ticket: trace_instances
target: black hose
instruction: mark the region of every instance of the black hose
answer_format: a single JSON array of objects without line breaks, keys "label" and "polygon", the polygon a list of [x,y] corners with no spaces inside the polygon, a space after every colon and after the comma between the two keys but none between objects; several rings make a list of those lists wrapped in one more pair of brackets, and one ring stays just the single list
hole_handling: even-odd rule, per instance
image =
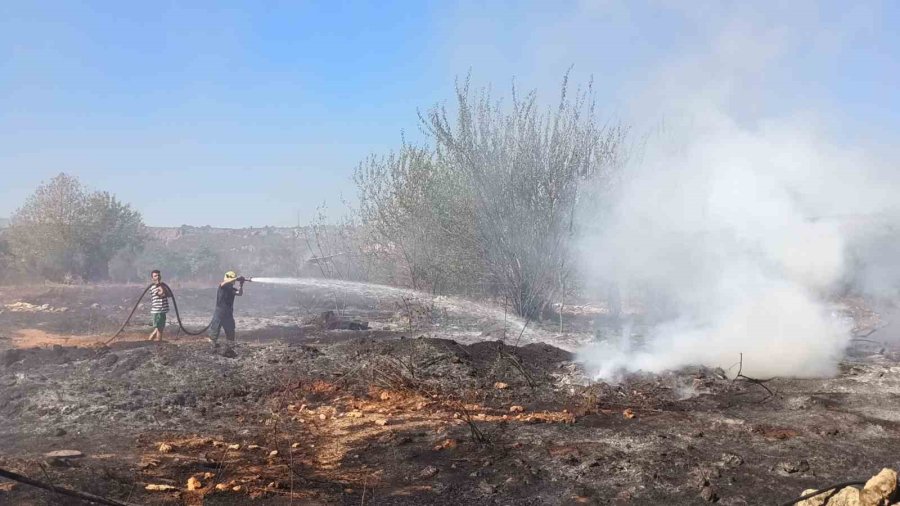
[{"label": "black hose", "polygon": [[87,493],[61,487],[35,480],[14,472],[0,468],[0,476],[12,480],[59,494],[80,499],[84,501],[111,506],[129,506],[128,503],[121,502]]},{"label": "black hose", "polygon": [[802,496],[789,502],[784,503],[779,506],[791,506],[799,502],[836,489],[842,489],[845,487],[859,485],[865,485],[866,482],[856,481],[850,481],[833,485]]},{"label": "black hose", "polygon": [[200,330],[196,332],[192,332],[187,330],[182,323],[180,316],[176,299],[174,293],[168,285],[162,282],[160,284],[166,289],[171,296],[173,302],[173,306],[175,310],[176,316],[177,321],[180,328],[185,334],[193,336],[201,335],[209,329],[210,324]]},{"label": "black hose", "polygon": [[[185,334],[193,336],[201,335],[208,330],[210,326],[209,324],[201,330],[194,332],[187,330],[184,326],[181,319],[176,299],[174,293],[166,283],[161,282],[160,285],[162,285],[171,297],[175,311],[177,320],[179,327]],[[155,285],[151,284],[145,288],[140,296],[135,303],[129,315],[117,332],[108,340],[103,345],[108,345],[122,334],[135,313],[144,297],[150,289]]]},{"label": "black hose", "polygon": [[124,322],[117,332],[108,340],[103,345],[108,345],[117,338],[123,332],[133,316],[143,298],[153,285],[152,283],[145,288],[140,296],[135,303],[129,315]]}]

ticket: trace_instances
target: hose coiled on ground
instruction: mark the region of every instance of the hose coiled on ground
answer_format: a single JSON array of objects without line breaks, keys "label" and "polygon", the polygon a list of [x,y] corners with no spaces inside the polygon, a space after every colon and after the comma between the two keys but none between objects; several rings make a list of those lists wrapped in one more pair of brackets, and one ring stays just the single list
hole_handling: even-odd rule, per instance
[{"label": "hose coiled on ground", "polygon": [[[176,298],[173,291],[165,282],[160,283],[172,298],[173,306],[175,310],[176,318],[179,327],[185,334],[193,336],[201,335],[209,329],[209,324],[201,330],[193,332],[186,329],[183,324],[180,315]],[[127,318],[117,332],[108,340],[103,345],[109,345],[122,334],[138,308],[141,302],[153,285],[149,283],[135,303]]]}]

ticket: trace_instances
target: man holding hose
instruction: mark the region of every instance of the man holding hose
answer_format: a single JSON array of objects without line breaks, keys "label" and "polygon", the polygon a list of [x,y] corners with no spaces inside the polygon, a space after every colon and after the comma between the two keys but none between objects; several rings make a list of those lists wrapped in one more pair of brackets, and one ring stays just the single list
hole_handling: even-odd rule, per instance
[{"label": "man holding hose", "polygon": [[153,330],[148,339],[150,341],[156,340],[162,341],[164,331],[166,324],[166,317],[169,310],[168,298],[172,296],[161,282],[161,274],[159,270],[153,270],[151,273],[151,285],[149,292],[151,297],[150,301],[151,311],[151,323]]},{"label": "man holding hose", "polygon": [[[224,328],[227,343],[221,355],[233,359],[236,355],[233,349],[235,342],[235,321],[233,315],[234,297],[243,295],[243,285],[245,280],[243,276],[238,277],[234,271],[227,271],[223,281],[218,287],[215,311],[209,329],[209,339],[212,343],[215,351],[219,349],[218,339],[221,332]],[[236,282],[238,286],[234,287]]]}]

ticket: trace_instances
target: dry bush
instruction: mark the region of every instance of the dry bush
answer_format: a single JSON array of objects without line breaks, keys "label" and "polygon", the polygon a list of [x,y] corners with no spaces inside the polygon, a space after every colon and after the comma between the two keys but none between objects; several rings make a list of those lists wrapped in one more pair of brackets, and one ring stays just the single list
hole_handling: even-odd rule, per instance
[{"label": "dry bush", "polygon": [[468,80],[456,88],[457,109],[453,120],[444,106],[436,106],[420,118],[434,145],[430,147],[402,146],[399,152],[383,157],[371,157],[358,167],[355,176],[360,195],[359,222],[369,231],[373,250],[404,266],[403,277],[393,281],[434,293],[461,293],[500,296],[509,301],[517,314],[540,319],[553,299],[561,296],[573,278],[572,241],[578,234],[577,211],[584,201],[598,198],[593,192],[616,168],[625,128],[598,124],[591,87],[570,97],[566,76],[557,108],[546,111],[540,109],[535,91],[519,97],[514,87],[510,106],[492,98],[488,91],[471,92]]}]

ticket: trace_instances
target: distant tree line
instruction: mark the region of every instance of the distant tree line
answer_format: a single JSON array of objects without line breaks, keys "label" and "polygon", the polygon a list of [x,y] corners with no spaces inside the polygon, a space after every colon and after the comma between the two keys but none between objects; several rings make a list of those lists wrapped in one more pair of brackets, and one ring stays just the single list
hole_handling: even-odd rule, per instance
[{"label": "distant tree line", "polygon": [[368,252],[381,258],[386,265],[401,266],[393,282],[436,293],[469,293],[504,297],[518,314],[538,319],[547,312],[549,304],[574,285],[573,239],[579,234],[578,210],[585,204],[594,204],[618,164],[627,129],[615,124],[599,123],[591,88],[570,95],[567,76],[563,81],[558,105],[548,111],[539,107],[535,91],[521,97],[514,88],[509,104],[493,98],[488,90],[471,91],[468,80],[456,87],[456,109],[452,115],[444,106],[436,106],[420,117],[423,128],[429,135],[432,145],[418,146],[403,143],[397,152],[368,158],[356,170],[354,179],[360,195],[355,219],[365,235]]}]

